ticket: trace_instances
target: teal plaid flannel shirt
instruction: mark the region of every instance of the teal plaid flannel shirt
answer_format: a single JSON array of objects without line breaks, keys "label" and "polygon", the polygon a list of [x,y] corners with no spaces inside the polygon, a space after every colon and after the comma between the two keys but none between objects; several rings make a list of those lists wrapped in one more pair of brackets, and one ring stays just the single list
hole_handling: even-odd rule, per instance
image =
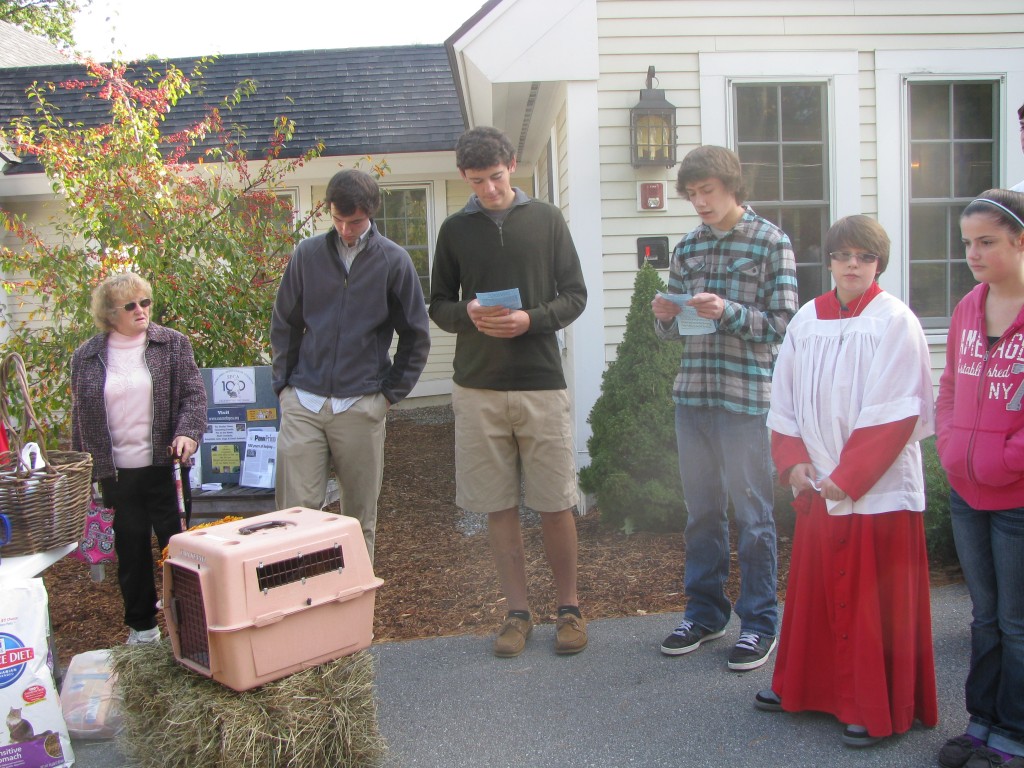
[{"label": "teal plaid flannel shirt", "polygon": [[788,235],[746,206],[744,215],[729,233],[719,240],[704,223],[683,238],[673,252],[668,285],[669,293],[712,293],[725,299],[725,310],[713,335],[679,337],[674,324],[666,328],[656,321],[658,335],[665,339],[683,339],[684,347],[673,389],[674,402],[689,406],[720,407],[733,412],[755,415],[768,413],[772,373],[779,345],[799,303],[794,255]]}]

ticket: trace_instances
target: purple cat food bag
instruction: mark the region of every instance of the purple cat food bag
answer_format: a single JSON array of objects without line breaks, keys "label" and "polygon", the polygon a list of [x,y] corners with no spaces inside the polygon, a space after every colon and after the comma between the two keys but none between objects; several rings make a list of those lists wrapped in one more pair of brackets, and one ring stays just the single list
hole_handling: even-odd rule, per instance
[{"label": "purple cat food bag", "polygon": [[5,716],[6,722],[0,726],[0,765],[4,768],[62,768],[73,765],[74,757],[50,666],[48,637],[49,631],[47,594],[41,578],[0,580],[0,716]]}]

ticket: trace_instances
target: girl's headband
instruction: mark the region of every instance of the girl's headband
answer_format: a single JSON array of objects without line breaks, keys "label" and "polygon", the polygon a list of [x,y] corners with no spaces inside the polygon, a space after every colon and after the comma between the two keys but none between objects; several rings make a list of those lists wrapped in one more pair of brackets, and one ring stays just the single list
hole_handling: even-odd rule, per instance
[{"label": "girl's headband", "polygon": [[1008,207],[996,201],[986,198],[977,198],[972,202],[978,202],[987,203],[997,207],[1002,210],[1015,220],[1022,230],[1024,230],[1024,221]]}]

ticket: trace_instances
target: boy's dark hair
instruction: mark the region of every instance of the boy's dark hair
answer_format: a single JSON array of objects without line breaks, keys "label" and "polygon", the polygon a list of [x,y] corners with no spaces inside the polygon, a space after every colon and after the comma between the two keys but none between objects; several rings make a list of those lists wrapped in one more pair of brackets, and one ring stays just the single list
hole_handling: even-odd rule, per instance
[{"label": "boy's dark hair", "polygon": [[721,146],[705,145],[690,151],[684,158],[680,166],[677,176],[676,190],[682,197],[687,198],[686,186],[710,178],[718,178],[729,192],[735,197],[737,204],[741,205],[745,202],[746,193],[739,156],[730,149]]},{"label": "boy's dark hair", "polygon": [[850,248],[857,248],[878,255],[878,265],[876,277],[884,272],[888,263],[890,251],[890,238],[876,219],[863,215],[852,215],[837,220],[826,232],[824,246],[826,265],[830,260],[830,253]]},{"label": "boy's dark hair", "polygon": [[1017,112],[1019,120],[1024,121],[1024,104],[1023,104],[1018,108]]},{"label": "boy's dark hair", "polygon": [[380,205],[380,189],[375,179],[366,172],[354,169],[347,169],[338,172],[329,180],[324,201],[333,206],[336,212],[344,216],[349,216],[360,210],[372,218],[376,215]]},{"label": "boy's dark hair", "polygon": [[486,126],[480,126],[464,132],[458,140],[455,148],[457,168],[461,171],[476,169],[485,169],[497,165],[509,166],[515,158],[515,149],[508,137],[498,129]]},{"label": "boy's dark hair", "polygon": [[977,214],[984,214],[995,220],[1002,228],[1006,229],[1015,237],[1019,237],[1024,231],[1024,193],[1003,189],[989,189],[982,193],[965,208],[961,215],[960,219]]}]

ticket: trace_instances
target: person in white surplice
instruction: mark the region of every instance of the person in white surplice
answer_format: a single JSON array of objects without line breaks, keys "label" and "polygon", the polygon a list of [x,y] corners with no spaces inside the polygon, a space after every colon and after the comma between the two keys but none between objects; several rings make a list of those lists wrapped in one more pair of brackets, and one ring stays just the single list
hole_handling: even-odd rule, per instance
[{"label": "person in white surplice", "polygon": [[931,728],[938,720],[930,614],[928,569],[923,520],[925,489],[918,441],[934,432],[933,395],[927,342],[918,319],[906,305],[880,288],[876,280],[888,264],[889,238],[874,218],[852,215],[836,222],[826,234],[825,247],[836,288],[803,306],[790,324],[774,370],[768,426],[772,431],[772,452],[781,481],[792,486],[797,517],[783,622],[772,687],[758,693],[754,704],[765,711],[827,711],[846,726],[841,741],[852,747],[870,746],[886,736],[907,731],[916,719]]}]

